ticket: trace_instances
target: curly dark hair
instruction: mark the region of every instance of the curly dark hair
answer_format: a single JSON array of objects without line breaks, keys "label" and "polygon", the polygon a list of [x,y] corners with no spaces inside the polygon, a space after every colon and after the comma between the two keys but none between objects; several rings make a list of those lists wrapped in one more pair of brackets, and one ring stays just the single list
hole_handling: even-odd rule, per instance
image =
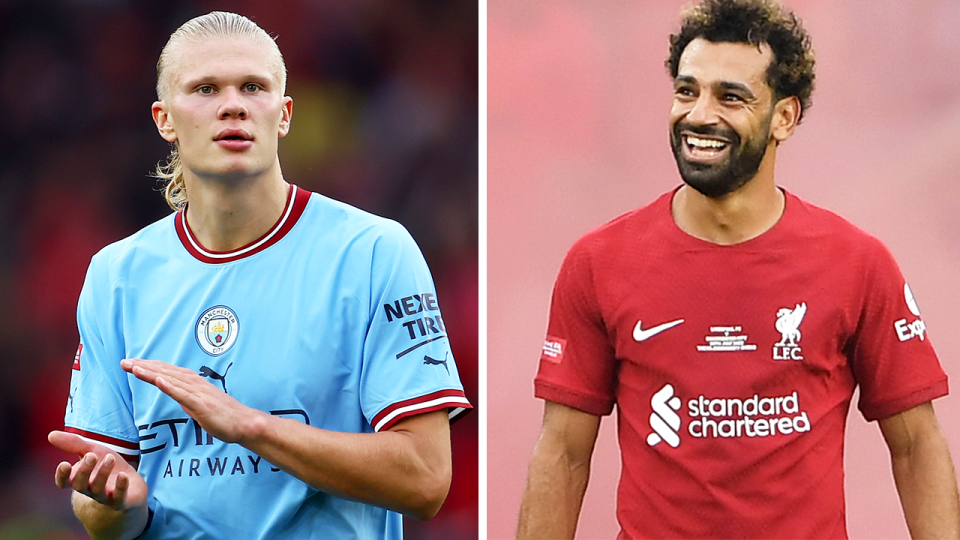
[{"label": "curly dark hair", "polygon": [[814,55],[809,37],[795,14],[779,5],[775,0],[704,0],[699,4],[690,8],[683,14],[682,25],[679,32],[670,36],[670,52],[665,64],[672,78],[677,78],[680,58],[687,45],[696,38],[702,38],[714,43],[745,43],[759,46],[765,42],[772,50],[774,57],[766,73],[766,82],[773,91],[776,100],[795,95],[801,103],[800,120],[811,105],[811,96],[814,84]]}]

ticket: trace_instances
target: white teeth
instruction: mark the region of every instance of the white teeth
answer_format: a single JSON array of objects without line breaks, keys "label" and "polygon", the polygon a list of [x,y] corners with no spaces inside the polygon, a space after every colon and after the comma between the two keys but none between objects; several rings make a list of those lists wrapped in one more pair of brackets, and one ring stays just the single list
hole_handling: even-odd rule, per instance
[{"label": "white teeth", "polygon": [[690,145],[699,148],[721,148],[725,147],[727,143],[722,141],[715,140],[709,139],[703,139],[688,135],[686,138],[686,142]]}]

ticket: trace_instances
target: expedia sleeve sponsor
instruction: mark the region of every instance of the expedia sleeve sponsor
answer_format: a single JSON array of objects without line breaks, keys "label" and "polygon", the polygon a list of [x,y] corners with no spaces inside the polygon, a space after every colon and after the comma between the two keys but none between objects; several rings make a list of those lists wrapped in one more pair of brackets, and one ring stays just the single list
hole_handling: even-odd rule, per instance
[{"label": "expedia sleeve sponsor", "polygon": [[899,341],[904,342],[917,337],[922,341],[925,339],[926,326],[924,322],[920,317],[920,310],[910,287],[905,283],[903,288],[904,292],[905,302],[910,312],[913,316],[911,322],[906,318],[899,319],[893,324]]},{"label": "expedia sleeve sponsor", "polygon": [[858,407],[867,421],[885,418],[944,395],[948,392],[947,377],[932,346],[917,300],[892,257],[885,247],[878,244],[870,254],[862,282],[861,298],[857,318],[861,322],[851,340],[853,353],[851,357],[852,370],[860,390]]}]

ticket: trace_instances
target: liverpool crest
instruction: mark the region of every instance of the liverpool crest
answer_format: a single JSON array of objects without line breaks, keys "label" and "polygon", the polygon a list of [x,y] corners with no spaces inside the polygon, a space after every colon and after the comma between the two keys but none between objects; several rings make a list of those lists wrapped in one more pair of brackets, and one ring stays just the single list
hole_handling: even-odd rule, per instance
[{"label": "liverpool crest", "polygon": [[778,310],[775,326],[782,336],[780,341],[773,346],[773,360],[803,360],[802,352],[799,343],[801,339],[802,335],[799,328],[807,311],[807,307],[806,303],[801,303],[796,305],[793,309],[787,308],[782,308]]}]

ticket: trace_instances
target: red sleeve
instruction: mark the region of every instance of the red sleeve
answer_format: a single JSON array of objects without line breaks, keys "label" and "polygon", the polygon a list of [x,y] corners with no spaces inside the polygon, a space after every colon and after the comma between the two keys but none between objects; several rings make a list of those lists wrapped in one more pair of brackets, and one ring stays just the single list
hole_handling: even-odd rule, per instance
[{"label": "red sleeve", "polygon": [[547,334],[534,383],[536,397],[570,406],[591,414],[606,415],[611,413],[615,401],[616,379],[616,364],[613,349],[608,338],[596,292],[594,260],[589,251],[589,241],[582,239],[567,253],[553,290]]},{"label": "red sleeve", "polygon": [[892,256],[878,240],[866,259],[860,316],[852,352],[854,373],[860,388],[859,408],[864,417],[870,421],[888,417],[948,393],[947,377],[932,346],[915,299]]}]

